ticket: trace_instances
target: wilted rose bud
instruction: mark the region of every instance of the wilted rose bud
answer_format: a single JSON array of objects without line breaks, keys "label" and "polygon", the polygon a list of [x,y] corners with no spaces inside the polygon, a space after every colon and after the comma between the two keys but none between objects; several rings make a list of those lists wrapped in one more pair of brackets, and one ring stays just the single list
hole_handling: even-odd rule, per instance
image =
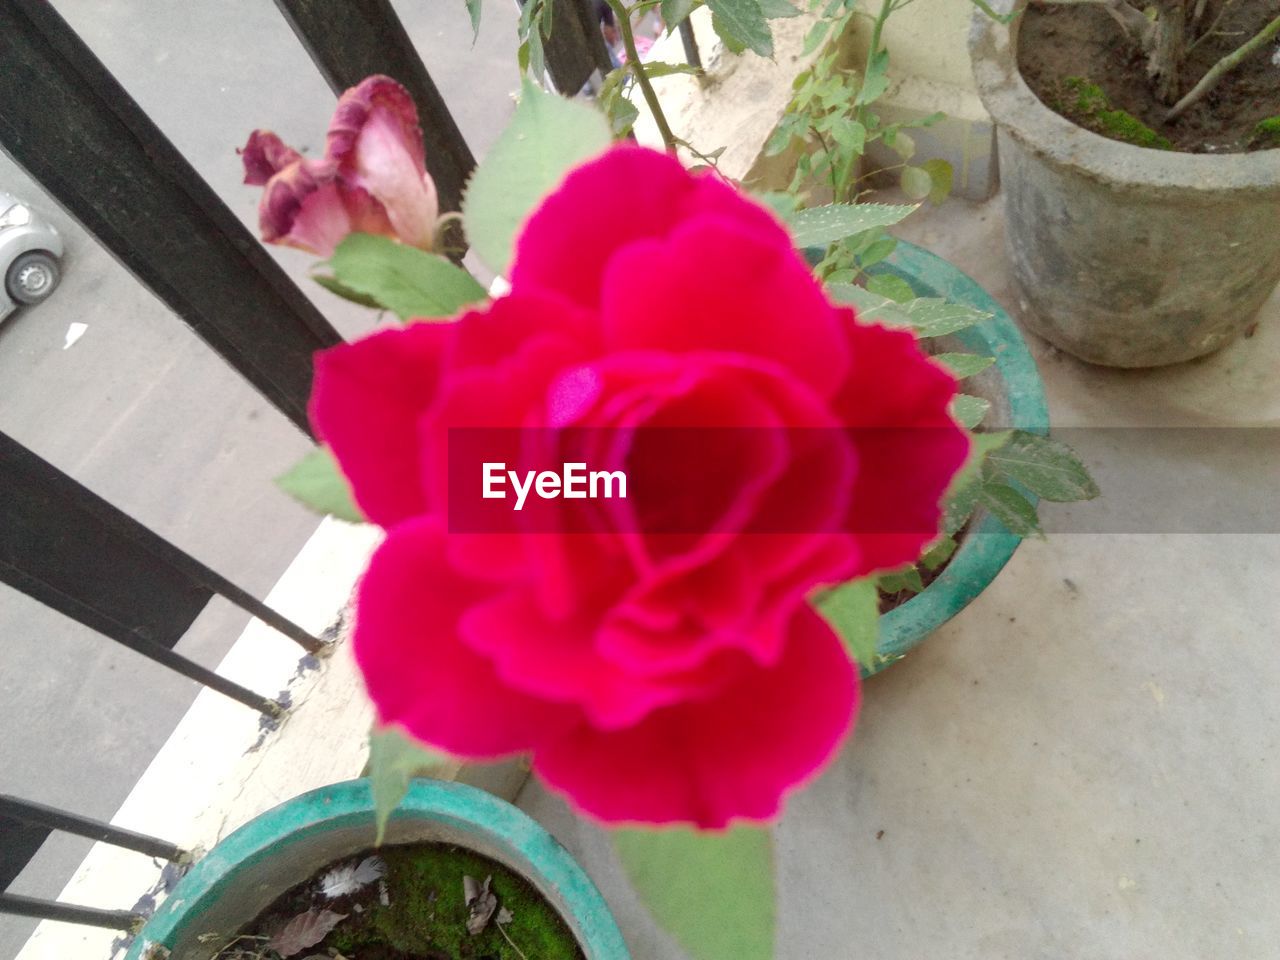
[{"label": "wilted rose bud", "polygon": [[246,184],[266,186],[259,206],[260,228],[263,241],[297,247],[327,258],[346,235],[353,232],[383,234],[423,249],[431,249],[438,213],[435,185],[425,169],[425,155],[416,109],[406,89],[386,76],[372,76],[340,97],[327,137],[324,157],[307,160],[269,131],[255,130],[241,152]]}]

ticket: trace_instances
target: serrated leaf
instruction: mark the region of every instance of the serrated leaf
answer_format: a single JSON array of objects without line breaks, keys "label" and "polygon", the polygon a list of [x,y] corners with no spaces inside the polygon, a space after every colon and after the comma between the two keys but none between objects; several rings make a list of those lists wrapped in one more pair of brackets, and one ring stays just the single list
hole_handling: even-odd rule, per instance
[{"label": "serrated leaf", "polygon": [[463,205],[466,233],[475,252],[495,272],[504,276],[508,271],[517,234],[536,205],[557,186],[571,168],[603,151],[612,140],[607,118],[592,106],[542,91],[525,78],[520,102],[509,125],[477,168],[468,185]]},{"label": "serrated leaf", "polygon": [[987,481],[982,483],[978,501],[992,513],[1010,532],[1022,537],[1044,537],[1039,527],[1036,508],[1019,492],[1006,484]]},{"label": "serrated leaf", "polygon": [[901,188],[908,197],[918,200],[928,197],[933,185],[932,179],[928,172],[921,167],[905,166],[900,170],[899,179]]},{"label": "serrated leaf", "polygon": [[797,212],[787,220],[797,247],[824,246],[873,228],[889,226],[897,223],[917,209],[916,205],[865,204],[833,204],[808,208]]},{"label": "serrated leaf", "polygon": [[991,318],[991,314],[965,305],[953,303],[937,298],[920,298],[903,305],[909,317],[909,323],[920,337],[926,338],[943,336],[967,328]]},{"label": "serrated leaf", "polygon": [[862,322],[879,322],[893,326],[911,326],[910,317],[902,307],[893,301],[853,284],[843,283],[827,283],[827,290],[834,300],[841,303],[849,304],[855,307]]},{"label": "serrated leaf", "polygon": [[942,363],[959,379],[963,379],[975,375],[991,366],[995,361],[994,357],[963,353],[939,353],[932,358]]},{"label": "serrated leaf", "polygon": [[321,909],[312,909],[291,919],[270,941],[268,946],[282,957],[287,958],[321,942],[347,915]]},{"label": "serrated leaf", "polygon": [[661,0],[660,12],[664,23],[669,33],[674,31],[691,13],[695,5],[695,0]]},{"label": "serrated leaf", "polygon": [[806,56],[813,52],[826,38],[830,25],[830,21],[823,19],[813,24],[806,35],[802,51],[802,56]]},{"label": "serrated leaf", "polygon": [[858,265],[864,270],[882,261],[892,254],[897,246],[897,240],[894,236],[886,235],[873,240],[866,247],[856,254]]},{"label": "serrated leaf", "polygon": [[1099,495],[1099,490],[1083,463],[1069,447],[1059,441],[1017,430],[1004,445],[987,457],[986,466],[988,470],[1021,484],[1041,498],[1056,502],[1069,502],[1091,499]]},{"label": "serrated leaf", "polygon": [[951,536],[944,536],[922,556],[921,562],[929,571],[936,571],[944,565],[956,551],[958,545]]},{"label": "serrated leaf", "polygon": [[868,668],[874,664],[879,637],[878,593],[874,579],[864,578],[845,583],[822,594],[816,605],[818,611],[827,621],[843,642],[851,658],[860,665]]},{"label": "serrated leaf", "polygon": [[943,530],[948,535],[954,535],[965,525],[978,503],[982,486],[982,472],[985,461],[991,452],[1008,441],[1013,431],[994,431],[971,434],[971,450],[965,464],[952,480],[943,502]]},{"label": "serrated leaf", "polygon": [[857,95],[854,100],[854,104],[858,106],[869,104],[876,100],[887,90],[889,83],[887,72],[889,61],[889,52],[883,49],[876,52],[870,59]]},{"label": "serrated leaf", "polygon": [[329,263],[337,281],[346,288],[369,297],[404,320],[419,317],[451,317],[468,305],[482,302],[488,297],[485,289],[466,271],[444,258],[395,241],[385,236],[356,233],[349,235],[340,242]]},{"label": "serrated leaf", "polygon": [[843,148],[854,156],[861,156],[865,149],[866,129],[864,125],[859,122],[848,117],[837,116],[832,118],[830,132],[835,141]]},{"label": "serrated leaf", "polygon": [[951,410],[953,415],[966,429],[973,430],[981,422],[990,408],[990,402],[982,398],[964,394],[958,394],[952,399]]},{"label": "serrated leaf", "polygon": [[759,0],[706,0],[706,5],[711,9],[713,16],[713,28],[732,52],[740,52],[749,49],[763,57],[771,57],[773,53],[772,35]]},{"label": "serrated leaf", "polygon": [[390,815],[406,794],[411,778],[428,774],[451,761],[449,756],[417,743],[396,727],[374,728],[370,734],[369,778],[375,809],[376,833],[375,845],[381,845]]},{"label": "serrated leaf", "polygon": [[367,521],[356,505],[350,486],[329,450],[319,446],[310,452],[289,470],[275,480],[276,485],[291,497],[318,514],[329,515],[353,523],[362,523]]},{"label": "serrated leaf", "polygon": [[793,194],[783,191],[769,191],[755,195],[756,199],[770,209],[781,219],[785,221],[796,212],[797,199]]},{"label": "serrated leaf", "polygon": [[920,166],[930,177],[931,185],[927,198],[935,205],[940,204],[946,200],[952,190],[954,178],[954,172],[951,164],[945,160],[937,158],[924,161]]},{"label": "serrated leaf", "polygon": [[872,293],[900,304],[907,304],[915,298],[915,292],[907,281],[896,275],[888,273],[881,273],[867,277],[866,288]]},{"label": "serrated leaf", "polygon": [[772,960],[774,955],[775,925],[774,861],[770,832],[764,828],[740,825],[725,831],[698,831],[685,827],[657,829],[622,829],[613,831],[613,842],[631,883],[656,920],[697,960]]}]

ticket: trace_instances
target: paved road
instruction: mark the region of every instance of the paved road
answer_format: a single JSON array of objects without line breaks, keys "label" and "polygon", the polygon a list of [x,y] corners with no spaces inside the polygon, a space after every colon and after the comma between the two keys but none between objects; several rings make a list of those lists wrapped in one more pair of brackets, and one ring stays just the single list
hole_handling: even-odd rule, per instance
[{"label": "paved road", "polygon": [[[0,428],[120,507],[259,596],[264,595],[316,526],[315,519],[280,495],[269,482],[306,450],[307,441],[50,201],[11,161],[0,155],[0,188],[25,198],[50,217],[68,238],[64,284],[49,301],[0,323]],[[54,4],[246,224],[255,222],[256,192],[242,186],[235,149],[255,125],[273,128],[292,144],[320,150],[334,99],[269,0],[54,0]],[[198,691],[196,687],[4,587],[0,587],[0,789],[109,819]],[[397,0],[397,9],[476,154],[483,155],[511,112],[510,92],[517,87],[513,6],[490,0],[480,38],[474,47],[462,0]],[[56,896],[87,848],[87,843],[64,837],[50,842],[12,889],[29,895]],[[243,628],[244,617],[216,600],[178,648],[212,667]],[[348,337],[370,327],[372,317],[307,285],[305,254],[279,250],[278,259]],[[13,957],[34,925],[6,917],[0,920],[0,957]],[[62,347],[72,321],[89,325],[69,350]]]}]

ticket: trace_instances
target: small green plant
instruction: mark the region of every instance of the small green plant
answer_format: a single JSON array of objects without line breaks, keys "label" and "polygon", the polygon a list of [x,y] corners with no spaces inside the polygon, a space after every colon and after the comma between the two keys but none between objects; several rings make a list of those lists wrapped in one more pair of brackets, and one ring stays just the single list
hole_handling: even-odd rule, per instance
[{"label": "small green plant", "polygon": [[1077,124],[1112,139],[1151,149],[1170,150],[1174,147],[1171,142],[1128,112],[1114,107],[1104,90],[1097,84],[1083,77],[1067,77],[1064,82],[1067,94],[1059,98],[1058,109]]},{"label": "small green plant", "polygon": [[1280,114],[1260,121],[1255,127],[1251,138],[1251,142],[1269,144],[1273,146],[1280,146]]}]

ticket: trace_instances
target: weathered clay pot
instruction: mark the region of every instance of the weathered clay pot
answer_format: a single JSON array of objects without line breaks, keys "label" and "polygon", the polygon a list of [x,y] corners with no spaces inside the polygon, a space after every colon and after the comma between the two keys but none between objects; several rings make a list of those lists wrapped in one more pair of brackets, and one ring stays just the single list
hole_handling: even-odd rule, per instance
[{"label": "weathered clay pot", "polygon": [[[1247,154],[1186,154],[1142,148],[1107,139],[1077,126],[1046,107],[1021,79],[1016,57],[1020,16],[1006,26],[976,12],[969,39],[974,73],[983,102],[998,125],[1000,172],[1007,213],[1007,245],[1027,325],[1053,344],[1089,362],[1120,367],[1150,367],[1188,360],[1214,351],[1244,332],[1280,279],[1280,148]],[[1007,14],[1026,0],[994,0],[996,10]]]}]

